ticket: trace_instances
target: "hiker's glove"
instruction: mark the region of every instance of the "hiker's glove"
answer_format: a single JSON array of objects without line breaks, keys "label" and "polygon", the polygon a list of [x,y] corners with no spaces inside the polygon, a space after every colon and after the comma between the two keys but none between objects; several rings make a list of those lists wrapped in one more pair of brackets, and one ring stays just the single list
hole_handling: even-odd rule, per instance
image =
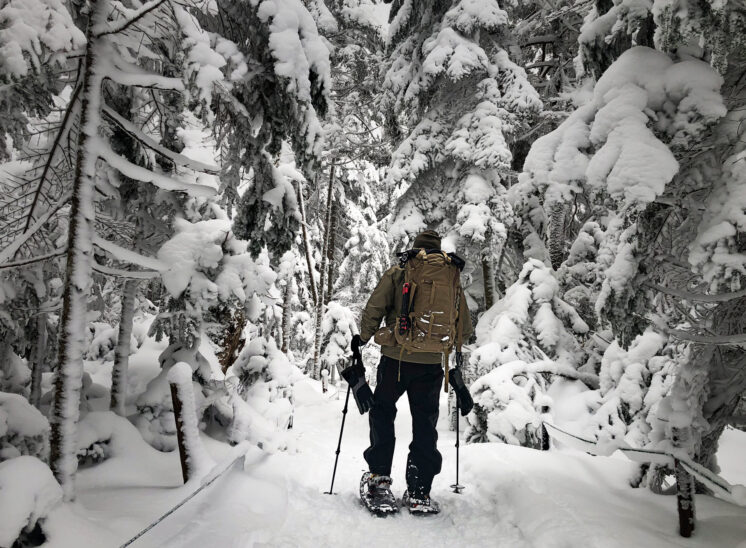
[{"label": "hiker's glove", "polygon": [[342,377],[348,382],[361,415],[365,413],[371,409],[373,405],[373,394],[365,378],[365,369],[363,365],[360,361],[356,360],[353,364],[341,372]]},{"label": "hiker's glove", "polygon": [[360,356],[360,350],[367,342],[363,342],[359,334],[355,334],[352,338],[351,343],[351,349],[354,356]]},{"label": "hiker's glove", "polygon": [[455,393],[457,398],[457,404],[463,417],[469,414],[473,407],[473,401],[469,391],[464,383],[460,368],[455,368],[449,372],[449,382]]}]

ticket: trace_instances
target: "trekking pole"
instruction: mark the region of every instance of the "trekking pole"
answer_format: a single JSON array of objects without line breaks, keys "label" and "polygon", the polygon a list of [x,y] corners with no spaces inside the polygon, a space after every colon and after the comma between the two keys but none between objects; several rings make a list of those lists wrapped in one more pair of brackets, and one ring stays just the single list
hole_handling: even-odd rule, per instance
[{"label": "trekking pole", "polygon": [[329,491],[324,493],[325,494],[333,495],[333,487],[335,479],[339,456],[341,449],[341,443],[345,424],[346,416],[348,409],[348,404],[351,391],[351,387],[348,382],[348,388],[345,401],[344,407],[342,412],[343,414],[338,444],[336,451],[335,463],[334,466],[330,489]]},{"label": "trekking pole", "polygon": [[458,409],[459,411],[459,402],[458,395],[459,394],[455,393],[456,399],[456,441],[455,445],[456,449],[456,483],[450,486],[452,487],[454,493],[459,494],[464,490],[464,486],[460,485],[459,480],[459,459],[460,437],[460,419]]}]

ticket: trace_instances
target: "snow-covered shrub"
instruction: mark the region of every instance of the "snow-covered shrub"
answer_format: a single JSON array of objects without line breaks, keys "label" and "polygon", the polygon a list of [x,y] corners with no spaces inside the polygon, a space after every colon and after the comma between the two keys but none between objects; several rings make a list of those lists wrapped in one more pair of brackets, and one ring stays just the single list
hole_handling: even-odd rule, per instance
[{"label": "snow-covered shrub", "polygon": [[[211,365],[196,348],[188,348],[177,342],[169,347],[160,355],[161,370],[159,374],[149,382],[145,392],[138,397],[136,404],[138,412],[136,424],[144,439],[155,448],[161,451],[174,451],[177,446],[175,422],[168,375],[172,366],[179,362],[185,362],[198,365],[196,371],[201,372],[201,376],[207,379],[211,378]],[[207,406],[206,400],[199,385],[195,389],[196,408],[200,418]]]},{"label": "snow-covered shrub", "polygon": [[[93,322],[88,325],[85,360],[92,360],[113,361],[118,339],[118,326],[112,326],[107,323],[97,322]],[[144,334],[142,326],[138,333],[139,337],[132,336],[130,344],[130,353],[134,353],[142,343]]]},{"label": "snow-covered shrub", "polygon": [[505,296],[486,312],[480,319],[476,327],[477,345],[470,358],[471,366],[478,375],[484,375],[501,364],[517,360],[529,363],[549,358],[564,366],[578,367],[583,364],[585,355],[580,343],[581,337],[587,333],[588,327],[572,306],[560,297],[560,287],[551,270],[545,264],[530,258],[525,264],[516,282],[507,289]]},{"label": "snow-covered shrub", "polygon": [[549,371],[553,367],[551,362],[533,364],[529,367],[525,362],[517,361],[502,365],[476,380],[470,387],[474,401],[474,409],[467,418],[470,425],[466,438],[468,442],[500,442],[531,447],[538,447],[541,440],[540,429],[542,419],[548,415],[551,399],[546,396],[547,380],[540,374],[534,374],[533,370],[542,365]]},{"label": "snow-covered shrub", "polygon": [[326,310],[322,324],[322,331],[325,344],[321,358],[322,370],[327,370],[333,380],[336,371],[344,368],[344,362],[350,354],[350,344],[353,336],[357,331],[357,320],[353,311],[337,301],[330,301]]},{"label": "snow-covered shrub", "polygon": [[532,363],[516,360],[502,365],[476,380],[470,388],[474,402],[474,409],[468,416],[469,428],[466,439],[470,442],[499,442],[538,448],[541,442],[541,433],[539,429],[543,420],[553,422],[554,401],[550,394],[554,383],[571,381],[577,385],[577,392],[588,392],[589,387],[595,387],[597,382],[595,375],[581,372],[567,365],[562,365],[550,360],[539,361]]},{"label": "snow-covered shrub", "polygon": [[601,401],[591,420],[591,424],[595,426],[595,436],[601,444],[625,441],[635,447],[648,447],[650,442],[649,436],[654,418],[661,400],[668,393],[676,371],[676,363],[670,356],[672,348],[667,346],[667,338],[653,331],[649,330],[635,339],[627,350],[623,349],[616,341],[611,343],[603,355],[599,377]]},{"label": "snow-covered shrub", "polygon": [[25,393],[27,387],[30,382],[31,377],[31,373],[25,361],[14,352],[10,345],[0,343],[0,391],[21,394]]},{"label": "snow-covered shrub", "polygon": [[116,345],[118,332],[117,328],[105,323],[98,322],[94,322],[88,325],[88,338],[86,346],[87,349],[85,357],[88,360],[94,360],[111,361],[114,357],[114,352]]},{"label": "snow-covered shrub", "polygon": [[48,420],[22,396],[10,393],[0,392],[0,462],[9,459],[22,455],[30,455],[43,460],[47,459],[49,448],[48,444],[50,428]]},{"label": "snow-covered shrub", "polygon": [[[44,519],[54,507],[62,502],[62,490],[48,466],[40,460],[32,456],[21,456],[0,463],[0,547],[24,546],[23,538],[34,531],[36,537],[44,539],[43,530]],[[41,528],[41,535],[33,530]]]},{"label": "snow-covered shrub", "polygon": [[237,380],[237,394],[233,403],[234,415],[230,433],[230,442],[237,443],[247,439],[263,447],[282,448],[280,434],[291,424],[293,411],[293,384],[303,378],[301,371],[289,362],[285,354],[280,351],[272,338],[256,337],[245,346],[240,355],[229,371],[227,382],[234,376]]},{"label": "snow-covered shrub", "polygon": [[593,387],[597,381],[593,372],[583,373],[578,370],[585,364],[586,356],[580,342],[589,329],[573,307],[560,297],[560,287],[551,270],[537,259],[529,259],[525,264],[516,282],[507,289],[505,296],[481,317],[476,327],[477,344],[469,359],[469,368],[478,378],[471,387],[475,403],[474,411],[469,415],[470,430],[467,438],[472,441],[495,441],[532,446],[537,444],[536,430],[544,417],[551,417],[552,402],[547,392],[556,378],[579,380]]}]

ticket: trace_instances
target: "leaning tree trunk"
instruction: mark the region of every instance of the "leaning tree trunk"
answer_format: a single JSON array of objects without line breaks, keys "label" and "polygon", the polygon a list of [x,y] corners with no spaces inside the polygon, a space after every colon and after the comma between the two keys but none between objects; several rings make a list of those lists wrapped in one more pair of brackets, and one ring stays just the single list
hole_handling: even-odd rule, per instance
[{"label": "leaning tree trunk", "polygon": [[64,499],[70,501],[74,499],[74,480],[77,468],[77,428],[82,382],[87,308],[86,304],[91,282],[92,256],[92,236],[94,229],[94,183],[97,155],[88,150],[90,138],[96,138],[99,125],[98,111],[100,100],[101,78],[95,67],[95,52],[101,50],[99,42],[92,34],[93,22],[98,20],[103,3],[98,0],[91,0],[87,33],[87,46],[84,60],[80,128],[77,141],[76,165],[73,182],[73,192],[69,217],[66,271],[66,280],[60,324],[57,371],[54,384],[54,397],[51,416],[50,455],[50,466],[63,491]]},{"label": "leaning tree trunk", "polygon": [[316,379],[320,379],[320,361],[322,341],[322,325],[325,308],[325,294],[326,278],[328,263],[327,251],[329,246],[331,231],[331,221],[335,166],[332,162],[330,172],[325,221],[325,226],[324,243],[322,251],[322,262],[320,272],[319,292],[316,307],[315,332],[314,343],[314,355],[312,367],[312,377]]},{"label": "leaning tree trunk", "polygon": [[138,281],[131,279],[124,282],[122,293],[121,312],[117,345],[115,352],[115,359],[112,371],[112,377],[110,401],[110,410],[121,416],[125,416],[125,404],[127,388],[127,378],[134,314],[134,308]]},{"label": "leaning tree trunk", "polygon": [[301,228],[304,251],[307,264],[309,281],[309,286],[314,306],[318,303],[318,298],[315,279],[313,272],[313,268],[311,255],[311,251],[307,228],[307,219],[305,213],[305,208],[302,189],[299,181],[296,194],[297,195],[299,210],[301,217]]}]

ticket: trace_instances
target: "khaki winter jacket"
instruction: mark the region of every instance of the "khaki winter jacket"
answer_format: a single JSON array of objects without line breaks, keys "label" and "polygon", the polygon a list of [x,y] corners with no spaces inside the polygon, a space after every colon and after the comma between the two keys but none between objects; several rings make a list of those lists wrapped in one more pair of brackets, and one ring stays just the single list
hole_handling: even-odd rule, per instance
[{"label": "khaki winter jacket", "polygon": [[[385,326],[396,326],[398,313],[401,309],[402,299],[402,290],[404,283],[404,270],[398,266],[393,266],[385,272],[369,299],[362,313],[360,335],[361,339],[365,342],[371,339],[385,318]],[[442,360],[442,353],[404,352],[399,345],[381,347],[383,355],[398,360],[417,363],[430,364],[440,364]],[[469,310],[462,290],[460,298],[459,322],[462,332],[464,343],[468,340],[473,331]]]}]

